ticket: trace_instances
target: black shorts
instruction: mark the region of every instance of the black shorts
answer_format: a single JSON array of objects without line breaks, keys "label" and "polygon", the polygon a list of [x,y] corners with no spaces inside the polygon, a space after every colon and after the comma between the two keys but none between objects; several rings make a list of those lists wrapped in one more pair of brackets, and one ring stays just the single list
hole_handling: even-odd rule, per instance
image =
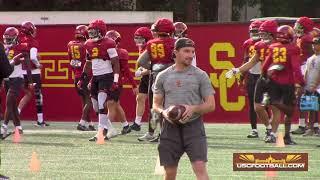
[{"label": "black shorts", "polygon": [[268,93],[270,97],[270,102],[271,104],[275,104],[280,103],[286,105],[295,105],[296,99],[295,94],[295,90],[294,85],[285,85],[279,84],[271,80],[270,80]]},{"label": "black shorts", "polygon": [[262,77],[261,77],[257,80],[254,93],[254,101],[255,103],[259,103],[260,104],[262,102],[263,98],[263,94],[267,92],[268,92],[269,85],[269,81],[265,79]]},{"label": "black shorts", "polygon": [[116,102],[118,102],[120,99],[121,94],[122,90],[122,86],[120,86],[117,90],[108,92],[108,95],[107,100],[112,100]]},{"label": "black shorts", "polygon": [[[41,89],[42,85],[41,87],[41,75],[39,74],[32,74],[32,80],[34,84],[35,82],[35,86],[33,87],[40,89]],[[28,77],[27,79],[27,75],[24,75],[24,87],[27,88],[28,88],[29,82]]]},{"label": "black shorts", "polygon": [[174,125],[165,120],[163,122],[163,126],[160,137],[160,142],[158,146],[158,150],[160,159],[160,164],[163,166],[169,166],[173,165],[176,166],[185,151],[191,162],[198,161],[202,161],[207,162],[207,140],[203,122],[200,118],[198,119],[180,126]]},{"label": "black shorts", "polygon": [[80,89],[77,85],[77,84],[80,80],[80,78],[75,78],[74,81],[75,88],[78,94],[78,95],[82,96],[89,95],[90,93],[88,87],[87,87],[90,80],[90,78],[85,78]]},{"label": "black shorts", "polygon": [[91,86],[91,88],[90,93],[92,97],[97,97],[98,93],[102,91],[107,93],[111,87],[113,83],[113,73],[109,73],[107,74],[95,76],[92,77]]},{"label": "black shorts", "polygon": [[145,75],[143,76],[142,76],[139,86],[139,93],[148,94],[149,79],[149,75]]},{"label": "black shorts", "polygon": [[17,78],[8,78],[10,79],[5,81],[5,86],[7,93],[9,89],[11,91],[17,96],[19,96],[19,94],[23,87],[24,81],[24,79],[19,77],[15,77]]}]

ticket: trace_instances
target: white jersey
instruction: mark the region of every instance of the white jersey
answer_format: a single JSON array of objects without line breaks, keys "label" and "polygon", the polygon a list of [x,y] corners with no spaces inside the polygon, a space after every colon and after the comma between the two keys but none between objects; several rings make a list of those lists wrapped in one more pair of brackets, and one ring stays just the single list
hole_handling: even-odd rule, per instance
[{"label": "white jersey", "polygon": [[254,74],[259,74],[257,75],[261,74],[261,64],[260,60],[257,64],[252,67],[249,71],[249,73]]},{"label": "white jersey", "polygon": [[[110,60],[96,59],[92,59],[92,72],[94,76],[102,75],[105,74],[112,73],[113,71],[112,65]],[[115,48],[110,48],[106,50],[110,58],[113,58],[118,56],[117,52]]]},{"label": "white jersey", "polygon": [[23,78],[23,75],[22,64],[17,64],[19,65],[15,65],[14,68],[13,72],[10,74],[9,78],[17,78],[18,77]]}]

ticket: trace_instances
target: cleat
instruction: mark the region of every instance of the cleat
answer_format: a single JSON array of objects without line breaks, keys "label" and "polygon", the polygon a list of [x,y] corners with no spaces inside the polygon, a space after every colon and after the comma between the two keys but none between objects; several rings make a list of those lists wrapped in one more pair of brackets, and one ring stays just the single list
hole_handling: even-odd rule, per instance
[{"label": "cleat", "polygon": [[300,126],[295,130],[290,132],[293,134],[296,134],[301,135],[305,133],[306,129],[305,127]]},{"label": "cleat", "polygon": [[148,141],[151,142],[159,142],[160,134],[157,134],[159,135],[154,138]]},{"label": "cleat", "polygon": [[86,126],[79,124],[77,126],[77,130],[82,131],[88,131],[88,128]]},{"label": "cleat", "polygon": [[[104,140],[108,140],[108,137],[106,136],[108,132],[108,129],[103,129],[103,132]],[[97,141],[97,138],[98,134],[95,135],[95,136],[89,139],[89,141],[93,142]]]},{"label": "cleat", "polygon": [[269,136],[271,135],[271,129],[266,129],[265,135],[266,134],[264,138],[263,137],[263,141],[267,141],[266,140],[268,137]]},{"label": "cleat", "polygon": [[117,130],[113,128],[114,129],[112,129],[108,131],[106,136],[104,136],[108,139],[110,139],[116,137],[118,134]]},{"label": "cleat", "polygon": [[304,137],[309,136],[313,136],[314,134],[313,130],[309,129],[307,130],[306,130],[304,134],[301,135]]},{"label": "cleat", "polygon": [[36,124],[33,124],[38,127],[46,127],[51,125],[49,124],[48,124],[44,121],[40,123],[38,120]]},{"label": "cleat", "polygon": [[258,137],[258,133],[259,132],[252,130],[248,136],[247,134],[247,138],[258,138],[259,136]]},{"label": "cleat", "polygon": [[148,132],[146,134],[138,138],[138,141],[149,141],[155,138],[155,137]]},{"label": "cleat", "polygon": [[139,131],[141,130],[141,125],[139,125],[134,122],[130,127],[132,129],[130,130]]},{"label": "cleat", "polygon": [[290,136],[286,136],[285,135],[284,140],[285,145],[296,145],[297,143],[292,140]]},{"label": "cleat", "polygon": [[265,142],[266,143],[276,143],[276,137],[274,135],[270,135],[266,137]]},{"label": "cleat", "polygon": [[122,135],[127,134],[131,132],[131,127],[128,125],[124,127],[123,128],[121,131],[121,133]]},{"label": "cleat", "polygon": [[96,131],[95,127],[93,125],[89,125],[87,129],[89,131]]}]

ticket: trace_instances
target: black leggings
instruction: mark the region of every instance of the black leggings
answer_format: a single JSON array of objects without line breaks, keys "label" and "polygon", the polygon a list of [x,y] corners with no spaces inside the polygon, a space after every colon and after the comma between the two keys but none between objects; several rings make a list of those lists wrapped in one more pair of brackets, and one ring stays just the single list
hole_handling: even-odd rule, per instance
[{"label": "black leggings", "polygon": [[251,127],[253,129],[257,129],[257,115],[254,108],[254,95],[256,83],[258,79],[261,76],[258,74],[254,74],[248,73],[248,77],[247,90],[249,102],[249,115]]}]

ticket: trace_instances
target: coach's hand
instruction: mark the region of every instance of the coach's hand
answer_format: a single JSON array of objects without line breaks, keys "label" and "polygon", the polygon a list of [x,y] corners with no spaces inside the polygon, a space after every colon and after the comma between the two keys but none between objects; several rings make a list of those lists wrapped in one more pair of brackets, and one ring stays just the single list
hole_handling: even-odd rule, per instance
[{"label": "coach's hand", "polygon": [[195,107],[190,105],[183,105],[186,109],[182,116],[182,120],[181,118],[180,123],[185,124],[192,116],[195,110]]},{"label": "coach's hand", "polygon": [[168,115],[169,109],[169,108],[166,109],[161,112],[162,117],[166,120],[172,124],[176,124],[171,120],[170,119]]}]

